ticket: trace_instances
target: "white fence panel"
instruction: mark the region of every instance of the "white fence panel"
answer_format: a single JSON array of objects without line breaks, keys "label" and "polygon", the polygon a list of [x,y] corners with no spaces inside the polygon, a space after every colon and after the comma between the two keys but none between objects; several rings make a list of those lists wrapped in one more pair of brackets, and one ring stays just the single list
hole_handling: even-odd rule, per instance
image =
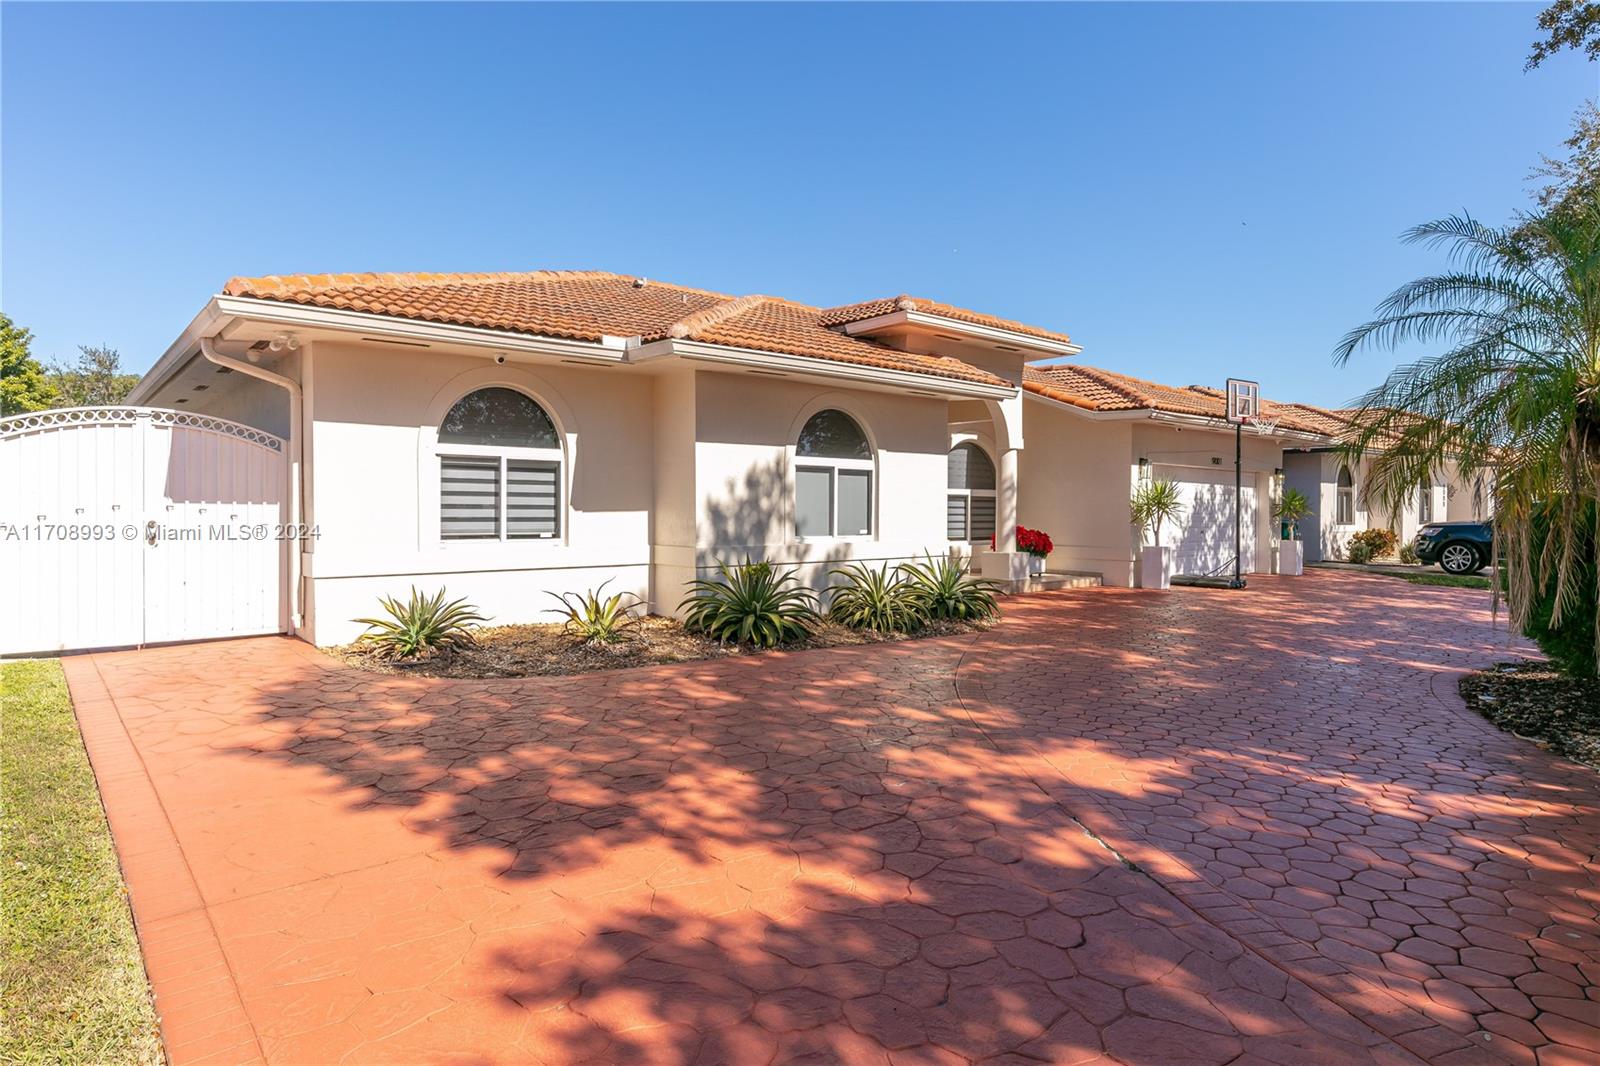
[{"label": "white fence panel", "polygon": [[49,411],[0,420],[0,587],[9,602],[0,616],[0,654],[35,653],[281,632],[287,628],[286,561],[289,542],[281,538],[288,485],[283,441],[252,428],[205,416],[149,408],[115,407]]}]

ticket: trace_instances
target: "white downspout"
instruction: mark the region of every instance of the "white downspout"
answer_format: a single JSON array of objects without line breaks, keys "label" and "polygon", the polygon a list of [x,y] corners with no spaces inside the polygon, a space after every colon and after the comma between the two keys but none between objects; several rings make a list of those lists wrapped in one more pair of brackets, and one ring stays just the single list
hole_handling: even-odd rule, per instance
[{"label": "white downspout", "polygon": [[288,439],[290,470],[289,500],[290,506],[289,525],[295,535],[289,546],[290,633],[297,635],[303,626],[301,578],[302,567],[301,540],[297,532],[301,521],[302,483],[301,471],[303,451],[301,424],[303,395],[301,385],[293,379],[247,362],[223,355],[215,349],[214,338],[207,337],[200,339],[200,352],[205,359],[214,364],[285,389],[288,393],[290,405]]}]

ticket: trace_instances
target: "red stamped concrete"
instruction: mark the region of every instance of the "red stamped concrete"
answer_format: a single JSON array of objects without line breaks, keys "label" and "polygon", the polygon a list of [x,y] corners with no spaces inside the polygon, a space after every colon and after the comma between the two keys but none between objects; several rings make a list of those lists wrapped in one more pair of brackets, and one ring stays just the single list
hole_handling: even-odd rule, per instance
[{"label": "red stamped concrete", "polygon": [[1593,1061],[1596,1055],[1596,780],[1467,716],[1443,670],[1492,658],[1487,612],[1469,594],[1321,573],[1236,594],[1086,591],[1012,600],[1008,622],[981,637],[731,660],[568,679],[460,683],[353,674],[297,642],[270,639],[70,658],[67,671],[128,878],[169,1047],[175,1062],[1196,1062]]}]

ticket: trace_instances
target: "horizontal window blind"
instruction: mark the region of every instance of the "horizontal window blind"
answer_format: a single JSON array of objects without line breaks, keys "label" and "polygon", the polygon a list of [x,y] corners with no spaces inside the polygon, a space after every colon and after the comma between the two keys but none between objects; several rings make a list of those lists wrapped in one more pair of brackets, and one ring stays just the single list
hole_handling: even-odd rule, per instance
[{"label": "horizontal window blind", "polygon": [[996,526],[996,500],[994,496],[974,495],[971,500],[972,518],[970,540],[986,540],[995,534]]},{"label": "horizontal window blind", "polygon": [[495,538],[499,536],[500,494],[500,460],[495,457],[442,456],[441,461],[441,507],[440,520],[441,538],[448,539]]},{"label": "horizontal window blind", "polygon": [[947,539],[954,540],[967,540],[967,497],[960,495],[952,495],[947,498]]},{"label": "horizontal window blind", "polygon": [[559,463],[525,460],[508,460],[506,497],[507,523],[507,536],[511,538],[552,538],[559,535]]}]

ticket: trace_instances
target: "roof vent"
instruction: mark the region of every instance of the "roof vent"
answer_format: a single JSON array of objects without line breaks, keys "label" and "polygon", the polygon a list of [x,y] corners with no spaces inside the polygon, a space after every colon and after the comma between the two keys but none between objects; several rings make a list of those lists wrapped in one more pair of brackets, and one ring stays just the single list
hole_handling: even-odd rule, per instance
[{"label": "roof vent", "polygon": [[644,288],[649,284],[648,279],[643,277],[636,277],[633,282],[633,288]]}]

